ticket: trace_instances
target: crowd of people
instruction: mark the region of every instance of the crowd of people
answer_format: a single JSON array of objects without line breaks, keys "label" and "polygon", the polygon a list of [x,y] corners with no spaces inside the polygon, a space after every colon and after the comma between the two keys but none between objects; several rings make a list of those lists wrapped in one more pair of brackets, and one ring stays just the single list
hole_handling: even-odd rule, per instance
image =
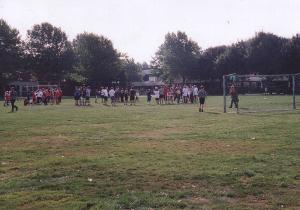
[{"label": "crowd of people", "polygon": [[[205,100],[208,95],[203,85],[198,86],[196,85],[164,85],[166,86],[155,87],[152,89],[146,89],[146,99],[148,104],[151,104],[153,97],[156,105],[171,104],[177,103],[175,104],[199,103],[199,112],[203,112],[204,108]],[[107,105],[115,106],[119,103],[126,105],[135,105],[138,100],[140,95],[138,90],[132,87],[125,88],[115,87],[103,87],[105,86],[95,89],[95,103],[100,103]],[[60,104],[62,99],[62,90],[59,88],[39,88],[36,90],[28,93],[24,101],[24,106],[35,104],[39,105],[43,104],[45,105],[52,104]],[[92,90],[90,86],[83,85],[81,86],[76,86],[74,92],[75,106],[87,106],[91,105],[91,96]],[[17,93],[14,87],[12,87],[4,92],[4,106],[12,106],[11,112],[18,111],[18,107],[14,104],[17,98]],[[229,92],[231,99],[230,109],[234,103],[236,109],[238,105],[239,100],[237,91],[234,85],[231,85]]]},{"label": "crowd of people", "polygon": [[58,105],[61,103],[62,97],[62,90],[59,88],[38,88],[37,90],[30,92],[28,92],[25,101],[24,99],[24,104],[25,106],[35,104],[40,105],[44,104],[45,105],[51,104],[52,105],[54,104]]},{"label": "crowd of people", "polygon": [[[156,102],[156,104],[160,105],[164,104],[185,103],[183,104],[192,103],[200,103],[199,111],[202,112],[204,111],[204,105],[206,96],[207,98],[207,93],[202,84],[198,89],[198,85],[182,85],[164,85],[166,86],[155,87],[152,89],[146,89],[147,103],[152,104],[152,97]],[[113,107],[117,103],[121,103],[125,105],[134,105],[139,99],[139,91],[132,87],[125,88],[115,87],[101,87],[95,90],[95,103],[98,103],[99,99],[105,105],[109,105],[108,102],[110,99],[110,103]],[[83,106],[90,105],[91,87],[83,85],[79,87],[75,87],[74,94],[75,106]]]},{"label": "crowd of people", "polygon": [[[117,102],[122,103],[125,105],[135,105],[136,101],[138,101],[139,96],[139,92],[135,89],[133,88],[105,87],[101,87],[95,90],[95,103],[99,103],[99,99],[104,105],[109,105],[108,103],[109,99],[111,104],[113,106],[115,106]],[[91,89],[91,88],[92,87],[83,85],[79,87],[75,87],[74,94],[75,105],[78,106],[85,106],[90,105]]]},{"label": "crowd of people", "polygon": [[[24,104],[25,106],[34,104],[39,105],[43,104],[46,105],[51,104],[55,104],[57,105],[61,103],[62,97],[62,90],[59,88],[38,88],[32,92],[28,92],[26,97],[24,100]],[[11,106],[11,112],[18,111],[18,107],[15,104],[18,94],[14,86],[12,86],[4,92],[4,106]]]}]

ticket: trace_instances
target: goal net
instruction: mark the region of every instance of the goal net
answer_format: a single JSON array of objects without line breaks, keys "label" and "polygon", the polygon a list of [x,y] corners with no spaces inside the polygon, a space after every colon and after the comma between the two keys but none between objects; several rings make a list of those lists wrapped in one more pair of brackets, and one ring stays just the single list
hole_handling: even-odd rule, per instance
[{"label": "goal net", "polygon": [[[300,74],[291,74],[269,75],[258,75],[254,74],[248,75],[240,75],[232,74],[223,76],[223,100],[224,112],[257,112],[280,111],[287,111],[295,109],[300,107],[300,98],[296,96],[300,94]],[[234,105],[238,105],[237,109]]]}]

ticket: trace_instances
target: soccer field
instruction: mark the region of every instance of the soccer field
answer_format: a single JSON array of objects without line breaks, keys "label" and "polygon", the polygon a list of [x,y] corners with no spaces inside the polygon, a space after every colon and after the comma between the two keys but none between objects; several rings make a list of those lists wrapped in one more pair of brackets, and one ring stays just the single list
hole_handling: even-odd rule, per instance
[{"label": "soccer field", "polygon": [[[72,100],[64,100],[61,105],[23,107],[19,101],[19,112],[9,113],[9,108],[0,107],[0,209],[300,209],[300,110],[292,111],[245,113],[246,114],[223,113],[223,97],[208,97],[205,113],[198,113],[198,105],[147,105],[143,96],[136,106],[125,106],[118,104],[116,108],[93,103],[91,107],[75,107]],[[262,106],[269,109],[286,106],[290,109],[292,97],[282,96],[277,99],[251,96],[240,99],[241,110]]]}]

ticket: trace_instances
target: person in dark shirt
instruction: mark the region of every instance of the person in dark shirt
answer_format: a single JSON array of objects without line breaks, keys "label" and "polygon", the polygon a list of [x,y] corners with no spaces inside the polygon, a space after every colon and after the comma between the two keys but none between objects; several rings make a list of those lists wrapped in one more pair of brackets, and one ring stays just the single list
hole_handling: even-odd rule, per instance
[{"label": "person in dark shirt", "polygon": [[132,87],[129,92],[130,98],[130,105],[135,105],[135,100],[136,92]]},{"label": "person in dark shirt", "polygon": [[14,110],[18,111],[18,108],[15,104],[17,97],[17,93],[14,88],[15,87],[11,87],[11,105],[12,109],[11,112],[14,112]]},{"label": "person in dark shirt", "polygon": [[150,104],[151,102],[151,96],[152,98],[151,94],[151,90],[149,88],[146,93],[147,97],[147,103]]}]

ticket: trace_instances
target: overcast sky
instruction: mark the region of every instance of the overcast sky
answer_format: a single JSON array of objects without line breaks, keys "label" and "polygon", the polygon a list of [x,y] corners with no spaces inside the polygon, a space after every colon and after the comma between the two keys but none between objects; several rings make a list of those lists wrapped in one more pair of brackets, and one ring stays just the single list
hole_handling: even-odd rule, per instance
[{"label": "overcast sky", "polygon": [[167,32],[185,31],[189,37],[198,42],[202,49],[217,45],[230,44],[239,40],[243,40],[254,36],[255,32],[262,31],[274,33],[281,36],[290,37],[300,32],[300,0],[0,0],[0,17],[7,21],[9,25],[19,30],[23,38],[25,38],[27,30],[32,28],[33,24],[38,24],[42,22],[49,22],[65,31],[71,41],[79,33],[86,31],[103,35],[112,40],[115,48],[122,52],[126,53],[137,61],[141,62],[145,61],[149,62],[161,43],[164,41],[164,37]]}]

